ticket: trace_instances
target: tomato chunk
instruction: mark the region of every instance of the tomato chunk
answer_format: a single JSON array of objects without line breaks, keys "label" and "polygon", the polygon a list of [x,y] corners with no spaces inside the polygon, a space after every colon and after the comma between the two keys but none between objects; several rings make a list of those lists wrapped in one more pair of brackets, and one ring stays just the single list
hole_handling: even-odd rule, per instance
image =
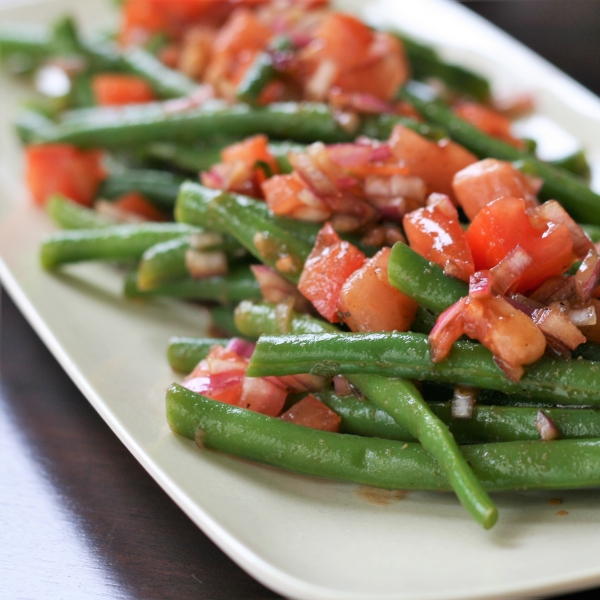
[{"label": "tomato chunk", "polygon": [[401,125],[396,125],[388,142],[396,159],[409,168],[411,175],[424,179],[427,189],[427,193],[437,192],[445,194],[454,199],[452,184],[453,177],[459,171],[471,164],[477,162],[477,158],[461,146],[447,139],[436,142],[431,141]]},{"label": "tomato chunk", "polygon": [[468,166],[454,175],[452,186],[458,203],[463,209],[469,220],[473,220],[479,211],[485,206],[496,199],[509,196],[524,199],[528,208],[532,208],[538,205],[535,186],[517,169],[510,163],[496,159],[488,158]]},{"label": "tomato chunk", "polygon": [[28,146],[26,150],[26,179],[28,187],[36,202],[42,206],[53,193],[61,193],[74,201],[88,206],[93,203],[99,183],[106,177],[106,173],[101,164],[102,152],[95,150],[81,150],[74,146],[66,144],[46,144]]},{"label": "tomato chunk", "polygon": [[314,396],[310,394],[298,402],[282,415],[280,419],[303,426],[324,431],[339,432],[341,421],[341,417]]},{"label": "tomato chunk", "polygon": [[436,194],[431,196],[427,206],[404,215],[403,223],[405,232],[411,248],[424,257],[442,267],[446,274],[468,281],[470,277],[474,272],[474,263],[472,254],[459,221],[457,210],[447,196]]},{"label": "tomato chunk", "polygon": [[167,220],[163,212],[158,209],[139,192],[131,192],[121,196],[114,201],[113,205],[120,210],[136,215],[150,221],[165,221]]},{"label": "tomato chunk", "polygon": [[493,268],[510,252],[519,244],[533,259],[533,265],[527,268],[511,287],[511,291],[523,293],[536,288],[549,277],[561,274],[569,268],[574,259],[572,238],[566,225],[553,223],[535,215],[531,216],[526,212],[526,202],[522,199],[507,197],[493,201],[483,208],[473,220],[466,233],[467,241],[472,251],[476,270],[484,270]]},{"label": "tomato chunk", "polygon": [[222,160],[226,163],[235,163],[237,160],[243,162],[246,166],[255,167],[257,162],[263,162],[267,164],[273,173],[278,173],[278,168],[276,162],[268,147],[268,138],[264,135],[257,135],[224,148],[221,153]]},{"label": "tomato chunk", "polygon": [[97,104],[101,106],[115,106],[144,103],[150,102],[156,99],[153,91],[150,85],[143,79],[139,77],[131,75],[115,74],[99,74],[94,77],[92,81],[92,88]]},{"label": "tomato chunk", "polygon": [[314,248],[306,261],[298,286],[299,291],[309,300],[313,303],[318,312],[330,322],[336,322],[340,320],[338,313],[338,303],[341,290],[344,283],[348,277],[363,265],[366,257],[363,253],[350,243],[341,240],[329,223],[326,223],[317,236]]},{"label": "tomato chunk", "polygon": [[362,332],[393,331],[407,331],[415,317],[417,308],[417,302],[407,296],[388,283],[388,266],[390,251],[390,247],[384,247],[348,278],[341,289],[339,308],[343,320],[352,331]]}]

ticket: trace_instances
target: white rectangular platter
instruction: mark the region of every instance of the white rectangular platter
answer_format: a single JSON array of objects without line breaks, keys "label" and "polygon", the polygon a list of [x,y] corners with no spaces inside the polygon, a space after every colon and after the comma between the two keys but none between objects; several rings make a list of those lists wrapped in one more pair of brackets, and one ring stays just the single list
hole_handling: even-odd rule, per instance
[{"label": "white rectangular platter", "polygon": [[[517,493],[496,495],[501,517],[493,531],[485,532],[474,523],[452,495],[412,493],[400,501],[400,496],[373,494],[357,486],[302,477],[197,448],[171,433],[165,421],[164,391],[174,378],[165,360],[166,342],[171,335],[202,335],[207,323],[206,313],[198,307],[167,301],[140,303],[121,298],[122,275],[102,265],[77,265],[54,275],[42,271],[37,263],[40,238],[54,228],[45,214],[30,203],[22,181],[22,155],[10,125],[25,90],[6,78],[0,80],[0,277],[6,289],[79,388],[133,454],[190,518],[210,536],[229,556],[262,583],[288,597],[310,600],[395,600],[490,599],[545,595],[600,584],[600,495],[599,491],[548,493]],[[537,96],[540,115],[551,119],[580,140],[595,165],[600,166],[600,100],[515,41],[456,4],[442,0],[341,1],[339,7],[361,11],[375,24],[398,28],[435,45],[447,58],[474,68],[491,78],[498,89],[528,90]],[[47,22],[65,12],[73,13],[90,29],[107,20],[109,0],[47,0],[8,8],[0,12],[0,22]],[[558,494],[568,515],[560,518],[546,500]]]}]

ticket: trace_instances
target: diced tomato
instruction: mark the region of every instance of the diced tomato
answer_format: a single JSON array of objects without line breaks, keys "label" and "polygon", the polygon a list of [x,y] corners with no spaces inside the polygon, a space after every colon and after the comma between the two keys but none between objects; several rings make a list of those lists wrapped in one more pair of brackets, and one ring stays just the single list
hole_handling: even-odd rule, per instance
[{"label": "diced tomato", "polygon": [[488,135],[501,140],[520,149],[524,148],[524,143],[512,135],[510,130],[511,124],[510,120],[504,115],[490,107],[474,102],[462,100],[454,106],[454,111],[459,117],[473,125]]},{"label": "diced tomato", "polygon": [[92,81],[92,88],[96,102],[99,106],[115,106],[144,103],[150,102],[156,99],[153,91],[149,84],[143,79],[137,76],[120,74],[107,74],[96,75]]},{"label": "diced tomato", "polygon": [[271,416],[277,416],[283,408],[287,394],[287,390],[282,384],[278,385],[274,378],[257,378],[245,377],[243,384],[242,393],[239,405],[250,410]]},{"label": "diced tomato", "polygon": [[320,430],[334,432],[338,432],[341,424],[341,417],[314,396],[310,394],[291,407],[288,411],[281,415],[282,420],[294,423],[298,425]]},{"label": "diced tomato", "polygon": [[473,257],[467,242],[465,234],[461,227],[456,209],[447,196],[437,194],[431,196],[427,206],[409,213],[403,217],[403,226],[411,248],[424,257],[442,267],[446,274],[468,281],[470,277],[475,271]]},{"label": "diced tomato", "polygon": [[517,381],[523,374],[522,366],[532,364],[543,355],[546,345],[545,337],[528,315],[513,307],[502,297],[489,296],[485,298],[464,297],[441,314],[429,337],[432,350],[432,361],[438,362],[444,359],[450,351],[452,344],[463,334],[478,340],[492,352],[496,361],[509,377]]},{"label": "diced tomato", "polygon": [[340,296],[339,309],[342,319],[352,331],[362,332],[393,331],[407,331],[415,317],[418,303],[389,284],[388,279],[388,267],[390,248],[386,247],[382,249],[349,277],[343,285]]},{"label": "diced tomato", "polygon": [[268,164],[273,174],[278,172],[277,163],[268,148],[268,138],[264,135],[256,135],[222,149],[221,156],[223,162],[232,163],[239,161],[250,167],[254,167],[258,161]]},{"label": "diced tomato", "polygon": [[363,63],[373,40],[373,33],[365,24],[355,17],[341,13],[331,13],[322,20],[315,32],[314,36],[321,48],[322,58],[326,58],[335,62],[341,70],[351,69]]},{"label": "diced tomato", "polygon": [[477,162],[477,158],[461,146],[447,139],[436,143],[401,125],[396,125],[388,142],[396,158],[409,168],[412,175],[423,179],[427,187],[427,193],[438,192],[449,196],[454,199],[452,181],[455,174],[469,165]]},{"label": "diced tomato", "polygon": [[517,198],[507,197],[493,201],[482,209],[473,220],[466,233],[467,241],[472,251],[476,270],[490,269],[497,265],[507,254],[520,244],[533,259],[533,263],[517,281],[511,291],[522,293],[534,289],[548,278],[562,273],[570,267],[574,259],[572,238],[566,225],[553,223],[533,215],[527,214],[525,201]]},{"label": "diced tomato", "polygon": [[510,163],[492,158],[488,158],[468,166],[454,175],[452,186],[458,203],[463,209],[468,218],[472,220],[483,207],[496,199],[509,196],[524,199],[528,208],[537,206],[538,204],[532,184],[523,174]]},{"label": "diced tomato", "polygon": [[321,315],[331,322],[339,322],[338,305],[340,293],[343,285],[349,276],[362,266],[365,260],[365,255],[353,245],[340,239],[328,222],[320,231],[312,251],[305,263],[298,286],[299,291],[309,300],[310,300]]},{"label": "diced tomato", "polygon": [[26,150],[26,178],[28,187],[36,202],[42,206],[53,193],[60,193],[74,201],[86,205],[91,205],[95,198],[98,185],[107,175],[101,164],[102,152],[95,150],[81,150],[74,146],[66,144],[29,145]]},{"label": "diced tomato", "polygon": [[165,221],[167,220],[163,212],[158,209],[139,192],[130,192],[119,197],[112,203],[115,207],[126,212],[139,216],[150,221]]}]

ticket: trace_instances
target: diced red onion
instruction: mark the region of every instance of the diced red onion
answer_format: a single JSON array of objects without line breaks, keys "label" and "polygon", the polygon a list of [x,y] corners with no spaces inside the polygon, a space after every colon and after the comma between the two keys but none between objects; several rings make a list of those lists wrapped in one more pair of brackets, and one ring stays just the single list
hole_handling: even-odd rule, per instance
[{"label": "diced red onion", "polygon": [[336,375],[333,379],[334,389],[336,394],[342,397],[352,395],[353,391],[350,383],[346,377],[342,375]]},{"label": "diced red onion", "polygon": [[527,251],[518,244],[513,250],[500,261],[501,262],[490,270],[494,289],[499,295],[504,295],[508,290],[523,274],[533,263],[533,259]]},{"label": "diced red onion", "polygon": [[530,296],[531,299],[546,304],[555,301],[566,300],[572,298],[576,293],[576,289],[574,277],[555,276],[549,278],[536,289]]},{"label": "diced red onion", "polygon": [[240,384],[244,378],[244,373],[236,370],[192,378],[184,381],[183,386],[197,393],[208,395],[223,391],[227,388]]},{"label": "diced red onion", "polygon": [[202,172],[200,178],[203,185],[210,188],[215,189],[226,189],[225,179],[223,174],[220,169],[216,168],[219,165],[216,165],[212,167],[211,166],[210,170]]},{"label": "diced red onion", "polygon": [[185,261],[186,267],[192,278],[203,278],[228,274],[228,270],[227,255],[221,251],[208,252],[195,250],[191,248],[185,252]]},{"label": "diced red onion", "polygon": [[287,155],[291,165],[301,178],[311,187],[315,194],[322,196],[332,196],[339,193],[335,185],[326,174],[316,167],[313,161],[309,155],[305,153],[297,153],[291,152]]},{"label": "diced red onion", "polygon": [[576,308],[569,311],[567,315],[574,325],[577,327],[592,326],[597,324],[597,316],[594,303],[589,305]]},{"label": "diced red onion", "polygon": [[221,234],[214,232],[201,232],[190,235],[190,245],[193,249],[198,250],[203,250],[223,244],[223,237]]},{"label": "diced red onion", "polygon": [[379,162],[386,161],[392,158],[393,154],[391,149],[389,145],[385,143],[374,147],[371,152],[370,161],[375,162]]},{"label": "diced red onion", "polygon": [[454,394],[451,403],[451,418],[471,419],[474,407],[477,399],[478,393],[477,389],[460,386],[454,386]]},{"label": "diced red onion", "polygon": [[432,361],[438,362],[444,359],[449,353],[453,343],[460,338],[464,331],[464,314],[466,298],[462,298],[439,315],[435,325],[429,335],[429,340],[431,349]]},{"label": "diced red onion", "polygon": [[577,295],[582,302],[587,302],[593,295],[600,282],[600,258],[595,249],[591,249],[586,255],[574,277]]},{"label": "diced red onion", "polygon": [[515,308],[526,314],[531,317],[534,311],[539,308],[543,308],[544,305],[539,302],[533,300],[521,294],[514,294],[510,296],[505,296],[505,300]]},{"label": "diced red onion", "polygon": [[308,97],[314,100],[321,101],[325,99],[338,74],[338,69],[335,63],[331,60],[325,59],[320,62],[313,74],[306,84],[305,91]]},{"label": "diced red onion", "polygon": [[422,179],[416,177],[412,177],[396,174],[391,176],[373,175],[368,175],[365,179],[365,195],[368,197],[387,197],[391,198],[404,197],[418,199],[421,203],[425,202],[426,188]]},{"label": "diced red onion", "polygon": [[235,353],[244,358],[251,358],[255,348],[256,344],[240,338],[235,337],[230,339],[225,348]]},{"label": "diced red onion", "polygon": [[573,242],[573,250],[579,259],[583,257],[594,247],[590,239],[580,226],[572,218],[560,204],[555,200],[549,200],[539,206],[536,210],[536,215],[552,223],[563,224],[567,226]]},{"label": "diced red onion", "polygon": [[291,298],[295,297],[297,293],[296,287],[291,283],[286,280],[273,269],[264,265],[252,265],[251,269],[259,285],[263,297],[265,301],[277,304]]},{"label": "diced red onion", "polygon": [[531,318],[544,334],[547,340],[555,340],[566,347],[572,350],[580,344],[585,342],[586,338],[572,322],[569,318],[556,309],[549,307],[545,307],[534,311]]},{"label": "diced red onion", "polygon": [[142,216],[125,210],[117,206],[113,202],[105,200],[98,200],[94,205],[95,210],[102,215],[111,218],[117,223],[141,223],[149,220]]},{"label": "diced red onion", "polygon": [[380,198],[374,199],[373,204],[379,211],[383,219],[387,221],[400,222],[406,213],[410,211],[411,206],[407,199],[403,197]]},{"label": "diced red onion", "polygon": [[350,106],[354,109],[361,113],[371,114],[394,113],[395,109],[393,105],[388,103],[369,93],[353,93],[350,97]]},{"label": "diced red onion", "polygon": [[473,298],[483,298],[490,297],[492,293],[492,278],[489,270],[483,270],[475,273],[469,278],[469,296]]},{"label": "diced red onion", "polygon": [[550,441],[559,438],[560,434],[554,423],[551,418],[546,415],[542,410],[538,410],[535,421],[535,426],[539,433],[542,440],[545,441]]},{"label": "diced red onion", "polygon": [[373,151],[371,147],[365,145],[348,143],[346,144],[336,144],[327,146],[327,151],[330,159],[337,164],[346,168],[357,167],[366,165],[372,158]]},{"label": "diced red onion", "polygon": [[336,186],[341,189],[348,189],[354,187],[358,184],[358,180],[354,177],[350,176],[344,176],[342,177],[336,178],[335,183]]}]

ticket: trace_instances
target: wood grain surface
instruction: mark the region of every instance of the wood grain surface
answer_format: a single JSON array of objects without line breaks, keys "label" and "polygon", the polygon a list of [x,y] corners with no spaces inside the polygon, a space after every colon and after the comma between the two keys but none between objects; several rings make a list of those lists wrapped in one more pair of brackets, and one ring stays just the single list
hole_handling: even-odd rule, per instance
[{"label": "wood grain surface", "polygon": [[[279,598],[236,566],[181,512],[120,443],[71,382],[4,292],[1,298],[0,343],[0,599],[13,600],[128,599],[143,600],[240,599]],[[493,21],[599,94],[600,91],[600,0],[515,0],[467,3],[469,7]],[[598,598],[599,589],[560,597],[575,600]]]}]

